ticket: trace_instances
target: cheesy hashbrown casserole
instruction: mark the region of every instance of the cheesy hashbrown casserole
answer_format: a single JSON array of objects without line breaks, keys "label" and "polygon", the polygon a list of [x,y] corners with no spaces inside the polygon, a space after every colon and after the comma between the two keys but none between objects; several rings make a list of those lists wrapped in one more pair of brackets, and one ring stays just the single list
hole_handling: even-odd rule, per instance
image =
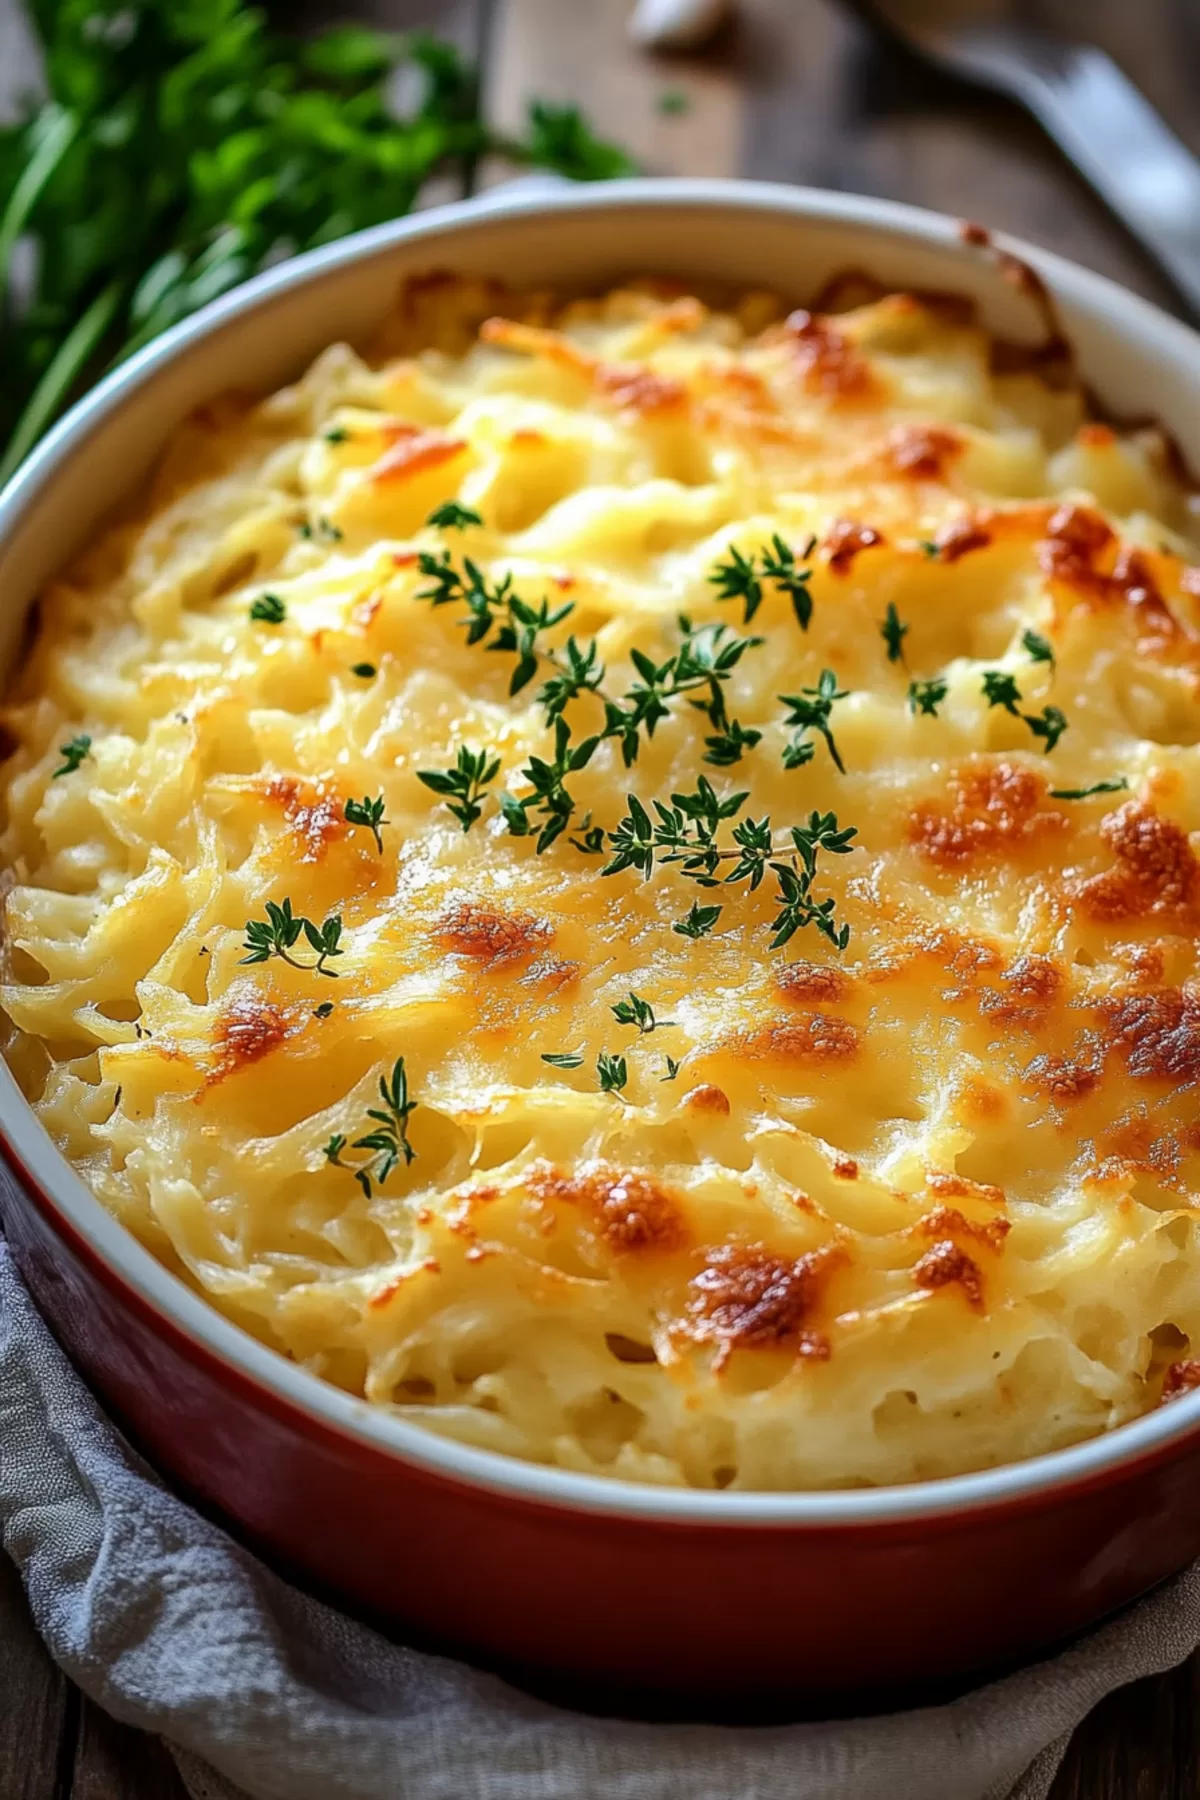
[{"label": "cheesy hashbrown casserole", "polygon": [[900,294],[812,314],[751,294],[727,312],[650,284],[571,304],[438,277],[412,286],[374,363],[336,345],[294,386],[258,404],[230,396],[179,430],[146,499],[52,588],[6,714],[5,1054],[49,1133],[113,1215],[232,1320],[332,1383],[458,1439],[575,1470],[695,1487],[818,1488],[916,1481],[1019,1459],[1102,1432],[1200,1380],[1199,868],[1200,592],[1189,489],[1159,434],[1091,420],[1078,381],[1009,354],[960,309]]}]

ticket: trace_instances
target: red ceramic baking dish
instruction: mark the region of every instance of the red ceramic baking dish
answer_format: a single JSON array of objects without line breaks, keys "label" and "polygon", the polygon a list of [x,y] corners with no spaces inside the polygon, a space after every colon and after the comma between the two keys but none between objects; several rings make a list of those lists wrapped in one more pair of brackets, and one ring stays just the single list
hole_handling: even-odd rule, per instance
[{"label": "red ceramic baking dish", "polygon": [[[487,1662],[709,1696],[805,1690],[815,1703],[970,1674],[1055,1642],[1147,1589],[1200,1553],[1200,1392],[1072,1449],[984,1473],[899,1488],[819,1493],[696,1492],[612,1482],[511,1460],[447,1440],[346,1396],[242,1334],[166,1271],[105,1212],[53,1146],[0,1064],[1,1217],[21,1269],[53,1329],[106,1404],[161,1471],[280,1566],[347,1603]],[[228,387],[267,391],[295,374],[331,339],[367,340],[408,275],[446,268],[572,289],[636,273],[777,288],[802,302],[838,271],[863,268],[891,287],[954,289],[979,301],[987,324],[1011,337],[1039,335],[1034,281],[1013,281],[1012,251],[1041,274],[1087,378],[1114,414],[1157,416],[1200,463],[1200,341],[1181,325],[1101,278],[1023,245],[995,245],[952,221],[872,200],[737,183],[635,182],[541,196],[503,196],[475,209],[435,212],[368,232],[270,272],[171,332],[108,378],[54,430],[0,499],[0,668],[13,665],[35,595],[116,502],[138,485],[173,428],[196,405]]]}]

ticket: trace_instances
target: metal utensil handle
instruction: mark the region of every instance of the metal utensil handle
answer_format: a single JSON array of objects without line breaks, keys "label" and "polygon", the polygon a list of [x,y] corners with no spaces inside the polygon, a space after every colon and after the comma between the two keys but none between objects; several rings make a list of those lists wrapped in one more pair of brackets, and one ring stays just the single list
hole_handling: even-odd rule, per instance
[{"label": "metal utensil handle", "polygon": [[1054,70],[1024,66],[1019,80],[1029,106],[1100,194],[1167,271],[1200,315],[1200,162],[1172,132],[1131,81],[1107,55],[1091,47],[1073,46]]}]

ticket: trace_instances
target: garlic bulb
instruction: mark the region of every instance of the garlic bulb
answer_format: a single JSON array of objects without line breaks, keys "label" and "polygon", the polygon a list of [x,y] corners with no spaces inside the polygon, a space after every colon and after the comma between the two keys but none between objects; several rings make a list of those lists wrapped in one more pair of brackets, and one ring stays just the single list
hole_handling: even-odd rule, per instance
[{"label": "garlic bulb", "polygon": [[672,49],[696,47],[712,36],[731,10],[731,0],[638,0],[628,27],[630,37],[637,43],[653,49]]}]

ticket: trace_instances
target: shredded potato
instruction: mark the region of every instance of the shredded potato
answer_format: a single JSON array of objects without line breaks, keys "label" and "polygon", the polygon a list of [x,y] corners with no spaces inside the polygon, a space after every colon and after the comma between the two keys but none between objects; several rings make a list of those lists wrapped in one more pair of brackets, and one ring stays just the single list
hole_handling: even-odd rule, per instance
[{"label": "shredded potato", "polygon": [[[373,364],[336,345],[296,385],[261,403],[217,402],[178,433],[147,498],[44,596],[37,641],[6,708],[6,1053],[45,1127],[106,1207],[161,1259],[246,1330],[331,1382],[451,1436],[526,1458],[633,1480],[752,1490],[910,1482],[1022,1458],[1107,1430],[1194,1381],[1200,1328],[1197,925],[1200,921],[1200,580],[1189,562],[1189,499],[1158,436],[1089,422],[1081,391],[999,357],[980,327],[902,294],[833,317],[790,314],[758,294],[726,313],[648,285],[565,306],[472,282],[416,286]],[[704,763],[710,719],[678,697],[628,768],[611,736],[571,778],[572,827],[545,850],[509,830],[496,799],[528,796],[528,759],[553,754],[537,677],[512,695],[513,657],[467,641],[461,605],[432,606],[418,556],[446,552],[564,615],[538,649],[595,643],[609,697],[630,691],[635,649],[661,663],[680,644],[678,616],[756,636],[725,683],[729,714],[761,737],[731,768]],[[774,949],[775,879],[697,888],[677,864],[608,874],[581,834],[696,786],[699,773],[781,834],[820,811],[857,831],[846,854],[821,858],[813,888],[850,932],[844,951],[812,925]],[[811,570],[809,627],[769,580],[750,623],[710,578],[734,547],[753,559],[776,538]],[[341,954],[320,974],[310,945],[247,964],[247,923],[285,900],[308,920],[342,919]],[[356,1182],[380,1086],[404,1058],[411,1160]],[[783,705],[835,674],[834,742],[789,769]],[[418,772],[448,770],[463,745],[500,763],[467,832]],[[567,709],[576,736],[603,730],[602,700],[586,693]],[[483,519],[462,532],[425,523],[451,498]],[[383,796],[380,841],[345,813],[362,796]],[[675,931],[693,903],[722,908],[706,936]],[[1049,752],[1028,723],[1051,706],[1067,725]],[[632,992],[653,1007],[653,1031],[613,1015]],[[1012,678],[1020,703],[988,705],[988,672]],[[602,1090],[600,1056],[625,1059],[625,1087]],[[930,710],[909,702],[909,682],[934,684]]]}]

